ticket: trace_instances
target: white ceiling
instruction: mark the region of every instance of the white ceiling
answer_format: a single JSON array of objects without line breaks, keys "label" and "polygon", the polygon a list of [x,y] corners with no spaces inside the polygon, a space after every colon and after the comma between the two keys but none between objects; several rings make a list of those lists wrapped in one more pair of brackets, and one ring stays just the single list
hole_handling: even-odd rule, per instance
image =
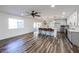
[{"label": "white ceiling", "polygon": [[54,16],[59,18],[63,17],[63,14],[65,18],[66,17],[70,15],[75,9],[79,11],[79,5],[57,5],[54,7],[49,6],[51,5],[0,5],[0,12],[2,12],[14,15],[21,16],[21,14],[25,13],[26,12],[30,12],[31,10],[35,10],[41,12],[41,15],[44,16],[49,17],[53,17]]}]

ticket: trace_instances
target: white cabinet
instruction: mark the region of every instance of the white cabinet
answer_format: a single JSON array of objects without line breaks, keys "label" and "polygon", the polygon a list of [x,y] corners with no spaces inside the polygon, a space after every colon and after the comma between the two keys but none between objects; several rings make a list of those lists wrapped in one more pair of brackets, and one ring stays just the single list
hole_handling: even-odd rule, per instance
[{"label": "white cabinet", "polygon": [[78,15],[77,11],[73,12],[67,19],[67,25],[71,26],[70,27],[70,28],[74,28],[74,27],[78,26]]}]

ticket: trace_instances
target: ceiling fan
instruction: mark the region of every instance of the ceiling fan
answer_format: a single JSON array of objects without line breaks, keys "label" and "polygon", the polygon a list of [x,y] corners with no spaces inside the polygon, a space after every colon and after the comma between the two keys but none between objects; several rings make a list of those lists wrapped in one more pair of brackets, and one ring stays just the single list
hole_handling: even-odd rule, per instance
[{"label": "ceiling fan", "polygon": [[33,18],[36,17],[40,17],[39,12],[37,12],[33,10],[30,14]]},{"label": "ceiling fan", "polygon": [[38,12],[34,10],[30,11],[32,12],[25,12],[25,16],[29,16],[27,15],[34,17],[32,18],[36,17],[40,17],[40,12]]}]

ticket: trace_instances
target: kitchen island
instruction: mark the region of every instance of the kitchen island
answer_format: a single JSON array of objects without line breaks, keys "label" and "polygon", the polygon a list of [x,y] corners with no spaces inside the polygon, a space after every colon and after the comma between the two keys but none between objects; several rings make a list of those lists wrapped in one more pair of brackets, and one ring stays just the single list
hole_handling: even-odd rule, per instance
[{"label": "kitchen island", "polygon": [[76,45],[79,46],[79,29],[68,29],[68,37],[71,42]]},{"label": "kitchen island", "polygon": [[47,35],[56,37],[57,35],[57,31],[54,27],[54,29],[50,28],[39,28],[39,34]]}]

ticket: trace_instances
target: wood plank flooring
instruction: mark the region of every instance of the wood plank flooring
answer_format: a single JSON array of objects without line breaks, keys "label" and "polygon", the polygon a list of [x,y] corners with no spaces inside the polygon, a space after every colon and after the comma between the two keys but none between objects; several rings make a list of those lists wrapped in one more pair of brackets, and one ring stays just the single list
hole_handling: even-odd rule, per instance
[{"label": "wood plank flooring", "polygon": [[32,34],[34,33],[29,33],[31,34],[28,34],[20,36],[10,39],[5,39],[9,41],[5,42],[4,40],[3,45],[0,46],[0,52],[3,53],[78,53],[79,51],[79,47],[75,45],[70,43],[68,39],[66,38],[64,34],[60,34],[59,32],[56,38],[48,36],[43,35],[39,35],[36,39],[35,36]]}]

